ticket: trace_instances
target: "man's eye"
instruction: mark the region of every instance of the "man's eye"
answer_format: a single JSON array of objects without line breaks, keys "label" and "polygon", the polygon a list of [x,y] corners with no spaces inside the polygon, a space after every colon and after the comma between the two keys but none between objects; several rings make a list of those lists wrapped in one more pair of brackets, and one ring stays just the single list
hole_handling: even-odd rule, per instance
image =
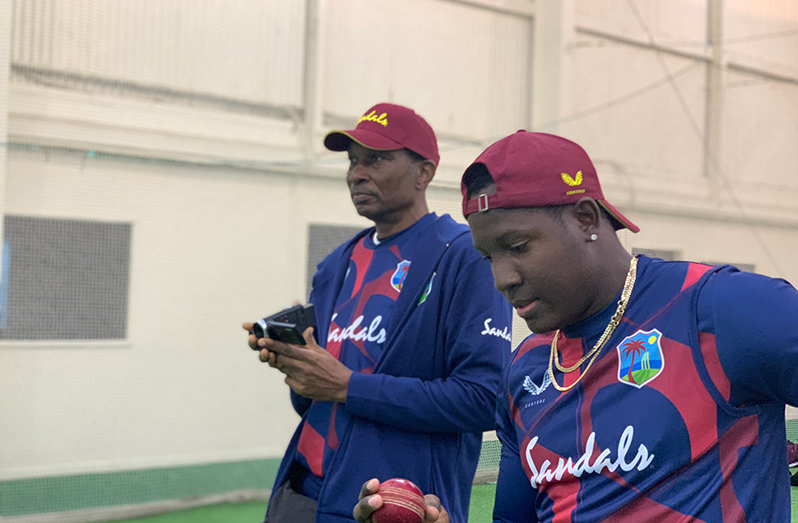
[{"label": "man's eye", "polygon": [[511,245],[508,250],[514,254],[522,254],[528,251],[528,242],[523,242],[517,244]]},{"label": "man's eye", "polygon": [[370,157],[370,161],[371,163],[375,163],[383,159],[384,157],[380,155],[373,155]]}]

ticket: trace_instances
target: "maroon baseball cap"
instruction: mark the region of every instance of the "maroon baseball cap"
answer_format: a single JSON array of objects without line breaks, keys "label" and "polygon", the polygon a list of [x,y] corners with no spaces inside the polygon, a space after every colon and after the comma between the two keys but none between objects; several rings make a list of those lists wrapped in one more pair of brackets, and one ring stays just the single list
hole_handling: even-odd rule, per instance
[{"label": "maroon baseball cap", "polygon": [[[583,197],[591,197],[605,209],[613,219],[615,229],[626,228],[636,233],[640,229],[608,202],[604,197],[595,168],[584,149],[577,144],[562,137],[544,133],[537,133],[521,130],[492,144],[465,170],[461,182],[463,216],[498,208],[529,208],[573,204]],[[484,170],[491,176],[496,189],[494,194],[482,194],[469,199],[466,181]]]},{"label": "maroon baseball cap", "polygon": [[414,152],[437,165],[440,159],[436,138],[433,129],[423,118],[412,110],[403,106],[385,103],[381,103],[370,108],[359,120],[355,130],[339,131],[333,131],[326,135],[324,142],[326,148],[333,151],[346,151],[352,141],[370,149],[381,150],[394,150],[406,148]]}]

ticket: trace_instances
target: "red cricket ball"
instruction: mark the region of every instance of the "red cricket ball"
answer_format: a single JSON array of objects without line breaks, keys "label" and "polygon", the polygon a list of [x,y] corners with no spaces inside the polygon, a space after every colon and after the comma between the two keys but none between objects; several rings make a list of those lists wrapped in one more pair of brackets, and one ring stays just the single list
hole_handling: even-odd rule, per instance
[{"label": "red cricket ball", "polygon": [[422,523],[425,511],[425,502],[422,492],[415,484],[408,480],[399,478],[393,478],[381,483],[378,492],[383,500],[383,505],[372,514],[373,523]]}]

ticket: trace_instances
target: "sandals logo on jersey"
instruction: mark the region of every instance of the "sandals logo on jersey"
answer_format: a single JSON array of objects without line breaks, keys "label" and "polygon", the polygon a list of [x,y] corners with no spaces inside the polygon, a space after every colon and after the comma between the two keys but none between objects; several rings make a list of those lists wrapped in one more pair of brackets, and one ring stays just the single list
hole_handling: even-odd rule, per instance
[{"label": "sandals logo on jersey", "polygon": [[502,329],[495,327],[491,326],[492,318],[487,318],[484,322],[484,328],[480,334],[484,336],[493,336],[501,338],[511,343],[512,341],[512,334],[511,330],[507,325]]},{"label": "sandals logo on jersey", "polygon": [[432,286],[434,278],[436,274],[434,271],[418,303],[418,306],[422,304],[426,301],[428,296],[432,289]]},{"label": "sandals logo on jersey", "polygon": [[567,474],[579,479],[586,474],[618,474],[617,470],[629,472],[635,469],[642,472],[651,465],[655,457],[644,444],[639,444],[635,453],[633,449],[634,429],[633,425],[628,425],[620,436],[617,447],[617,451],[614,455],[610,449],[611,444],[596,445],[596,432],[591,432],[586,441],[583,455],[576,457],[568,457],[566,461],[563,457],[559,457],[555,465],[551,460],[552,452],[545,449],[535,450],[539,437],[535,436],[528,442],[525,452],[526,464],[525,471],[533,488],[537,488],[545,483],[555,483],[569,481],[562,477]]},{"label": "sandals logo on jersey", "polygon": [[397,267],[391,278],[391,286],[399,292],[401,292],[403,285],[410,268],[411,262],[407,260],[403,260],[397,264]]},{"label": "sandals logo on jersey", "polygon": [[654,328],[650,331],[639,331],[625,338],[616,348],[619,358],[619,365],[618,378],[620,382],[641,388],[654,379],[661,373],[664,367],[664,358],[660,343],[663,334]]}]

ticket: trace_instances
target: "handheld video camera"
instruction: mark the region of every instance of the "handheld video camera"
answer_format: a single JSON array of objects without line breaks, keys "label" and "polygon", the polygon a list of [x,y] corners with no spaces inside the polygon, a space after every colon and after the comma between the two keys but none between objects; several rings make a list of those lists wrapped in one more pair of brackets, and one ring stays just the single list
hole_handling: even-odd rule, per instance
[{"label": "handheld video camera", "polygon": [[308,327],[316,327],[316,320],[314,307],[311,303],[304,305],[296,305],[259,320],[253,326],[252,332],[258,339],[266,337],[286,343],[298,345],[304,345],[306,344],[302,334]]}]

